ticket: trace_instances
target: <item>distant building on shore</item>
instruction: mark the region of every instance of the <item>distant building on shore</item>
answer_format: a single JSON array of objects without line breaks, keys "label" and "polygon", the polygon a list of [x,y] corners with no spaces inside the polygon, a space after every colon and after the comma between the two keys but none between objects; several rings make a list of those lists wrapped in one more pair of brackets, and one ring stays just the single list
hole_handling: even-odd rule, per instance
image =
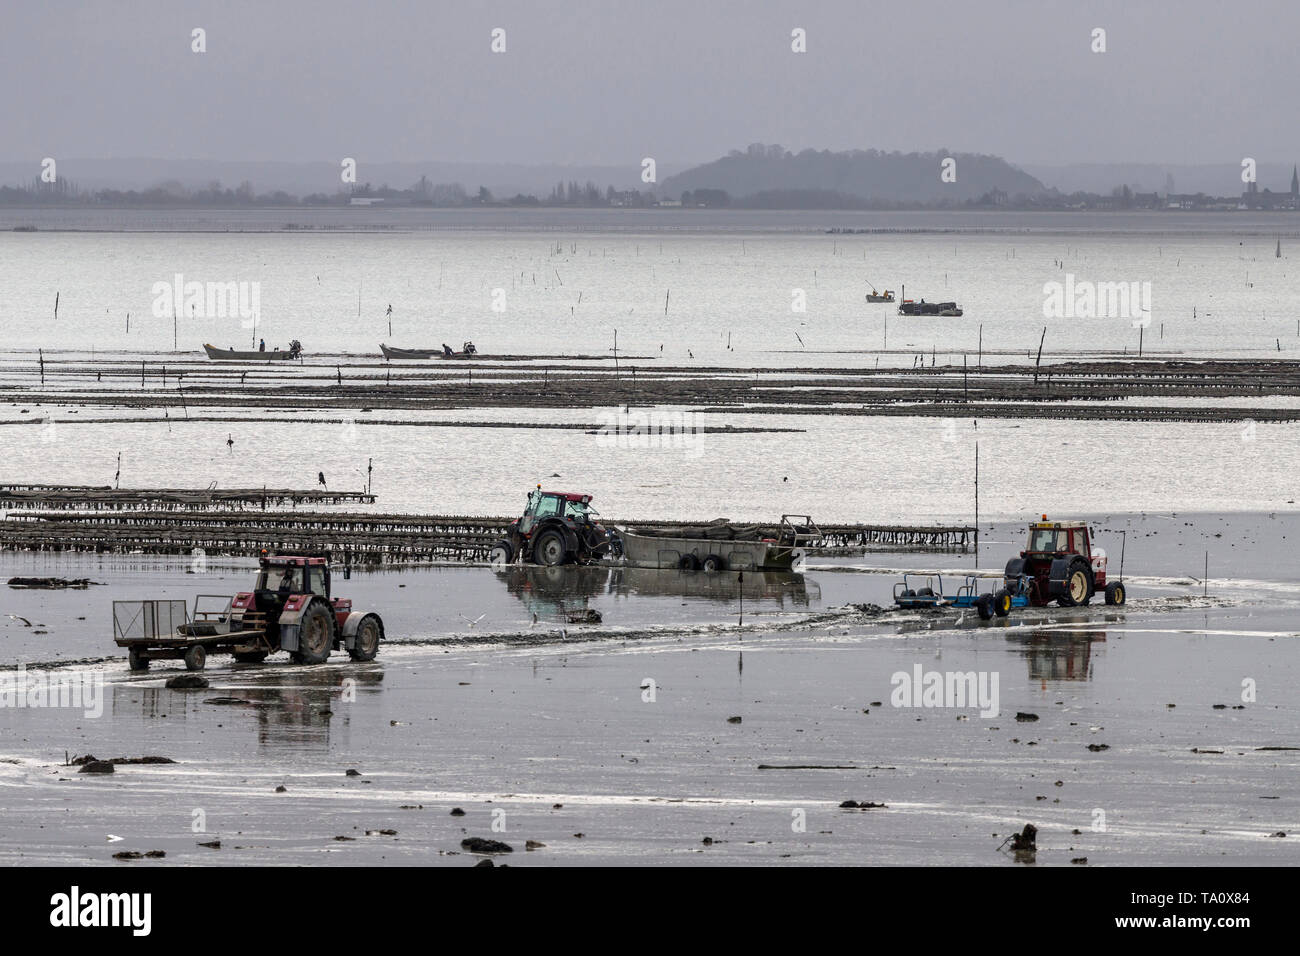
[{"label": "distant building on shore", "polygon": [[1247,183],[1247,189],[1243,192],[1240,208],[1255,209],[1300,210],[1300,168],[1294,166],[1289,192],[1275,193],[1268,189],[1260,191],[1256,182]]}]

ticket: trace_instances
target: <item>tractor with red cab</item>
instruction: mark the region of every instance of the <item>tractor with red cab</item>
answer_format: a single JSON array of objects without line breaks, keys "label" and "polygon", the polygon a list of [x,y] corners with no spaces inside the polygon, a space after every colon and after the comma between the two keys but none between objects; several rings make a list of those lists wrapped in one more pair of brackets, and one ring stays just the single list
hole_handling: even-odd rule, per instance
[{"label": "tractor with red cab", "polygon": [[1054,601],[1061,607],[1086,606],[1097,592],[1103,593],[1106,605],[1124,605],[1126,598],[1126,588],[1121,580],[1108,580],[1106,552],[1094,546],[1091,531],[1083,521],[1049,521],[1044,514],[1041,521],[1030,522],[1027,547],[1007,563],[1004,574],[1006,590],[1012,594],[1025,593],[1031,606],[1045,606]]},{"label": "tractor with red cab", "polygon": [[600,523],[596,511],[590,507],[591,496],[585,494],[545,491],[538,485],[529,495],[524,512],[507,527],[506,534],[493,545],[489,553],[489,560],[493,565],[511,564],[519,560],[545,566],[553,566],[572,563],[588,564],[598,560],[610,551],[611,535]]},{"label": "tractor with red cab", "polygon": [[263,550],[254,589],[231,596],[198,595],[192,615],[181,600],[114,601],[115,643],[128,648],[130,670],[146,670],[153,659],[182,658],[189,670],[202,670],[209,653],[229,652],[237,663],[257,663],[278,650],[287,651],[295,663],[313,664],[325,662],[333,650],[346,649],[353,661],[373,661],[385,631],[378,613],[354,610],[352,600],[333,596],[328,554],[271,554]]}]

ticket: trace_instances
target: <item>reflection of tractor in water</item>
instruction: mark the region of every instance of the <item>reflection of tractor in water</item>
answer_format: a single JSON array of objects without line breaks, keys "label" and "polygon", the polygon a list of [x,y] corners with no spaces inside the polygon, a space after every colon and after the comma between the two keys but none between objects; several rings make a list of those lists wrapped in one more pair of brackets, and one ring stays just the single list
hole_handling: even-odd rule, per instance
[{"label": "reflection of tractor in water", "polygon": [[591,495],[544,491],[539,484],[529,495],[523,515],[508,526],[505,536],[496,542],[490,550],[489,559],[494,565],[511,564],[518,560],[545,566],[553,566],[572,563],[585,564],[598,560],[610,550],[610,535],[599,522],[596,512],[590,507]]},{"label": "reflection of tractor in water", "polygon": [[1060,607],[1086,606],[1097,591],[1102,591],[1106,605],[1123,605],[1126,599],[1126,589],[1121,580],[1107,581],[1107,558],[1104,550],[1092,546],[1091,534],[1086,524],[1079,521],[1048,521],[1045,514],[1042,521],[1030,523],[1028,547],[1008,562],[1005,571],[1005,587],[1012,593],[1024,590],[1032,606],[1044,606],[1055,600]]},{"label": "reflection of tractor in water", "polygon": [[600,623],[601,613],[590,606],[591,599],[604,593],[610,569],[602,566],[570,568],[512,565],[496,567],[498,577],[506,583],[508,592],[519,599],[538,621],[565,623]]},{"label": "reflection of tractor in water", "polygon": [[1023,652],[1027,660],[1030,680],[1039,681],[1086,681],[1092,678],[1091,650],[1093,643],[1106,642],[1106,632],[1102,630],[1074,631],[1070,630],[1016,628],[1007,631],[1007,639],[1023,645]]}]

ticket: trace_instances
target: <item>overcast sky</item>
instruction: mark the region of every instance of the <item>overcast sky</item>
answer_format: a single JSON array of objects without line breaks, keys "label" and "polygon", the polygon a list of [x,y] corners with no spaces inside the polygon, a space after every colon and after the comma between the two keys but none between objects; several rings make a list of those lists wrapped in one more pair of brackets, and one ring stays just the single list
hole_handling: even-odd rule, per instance
[{"label": "overcast sky", "polygon": [[[637,165],[645,155],[664,161],[704,161],[754,142],[818,148],[948,149],[999,154],[1014,162],[1239,162],[1242,156],[1288,164],[1300,158],[1299,5],[1294,2],[973,0],[801,0],[573,0],[569,2],[434,0],[42,1],[6,3],[0,32],[0,160],[52,157],[306,160],[544,162]],[[191,53],[191,29],[206,29],[207,53]],[[807,30],[807,53],[791,52],[791,30]],[[491,30],[506,30],[506,53],[491,53]],[[1090,51],[1095,27],[1106,29],[1107,53]]]}]

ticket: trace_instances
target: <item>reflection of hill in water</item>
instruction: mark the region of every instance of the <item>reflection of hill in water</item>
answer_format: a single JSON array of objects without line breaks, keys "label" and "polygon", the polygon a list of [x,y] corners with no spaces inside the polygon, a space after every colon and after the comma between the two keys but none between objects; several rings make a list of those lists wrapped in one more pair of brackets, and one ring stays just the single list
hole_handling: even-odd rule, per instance
[{"label": "reflection of hill in water", "polygon": [[805,608],[821,598],[819,587],[803,575],[791,572],[759,571],[709,573],[605,566],[574,566],[544,567],[519,565],[495,570],[497,577],[505,582],[509,593],[519,598],[539,619],[564,621],[568,615],[601,608],[592,600],[604,596],[618,600],[639,597],[676,597],[686,600],[728,605],[738,603],[743,594],[744,601],[758,609]]},{"label": "reflection of hill in water", "polygon": [[[228,720],[217,719],[237,727],[250,720],[256,727],[259,750],[266,751],[287,747],[299,752],[305,749],[328,750],[331,719],[350,706],[344,695],[375,693],[382,689],[383,671],[376,667],[326,665],[310,668],[291,666],[280,668],[251,665],[236,670],[249,675],[256,669],[256,682],[232,688],[179,691],[157,686],[142,687],[121,683],[112,684],[111,706],[114,717],[137,715],[143,719],[184,720],[194,702],[212,714],[225,714]],[[227,703],[209,703],[216,698]]]},{"label": "reflection of hill in water", "polygon": [[1028,662],[1030,680],[1046,681],[1089,681],[1092,676],[1091,645],[1095,642],[1105,642],[1106,631],[1089,631],[1042,629],[1008,629],[1007,640],[1022,644],[1022,651]]}]

